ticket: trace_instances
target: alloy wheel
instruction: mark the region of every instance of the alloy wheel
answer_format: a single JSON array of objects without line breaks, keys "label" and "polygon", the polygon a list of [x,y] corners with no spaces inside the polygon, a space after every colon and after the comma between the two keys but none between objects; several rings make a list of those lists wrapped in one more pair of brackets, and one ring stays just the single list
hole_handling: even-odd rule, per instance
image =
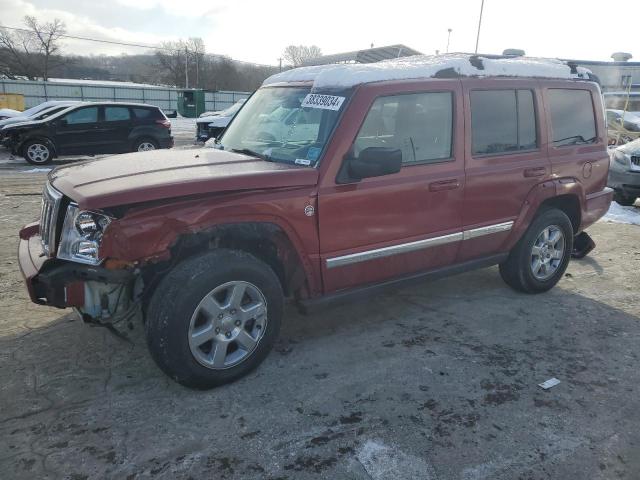
[{"label": "alloy wheel", "polygon": [[544,228],[537,237],[531,251],[531,270],[534,277],[538,280],[545,281],[552,277],[562,263],[565,253],[565,239],[562,230],[557,225],[551,225]]},{"label": "alloy wheel", "polygon": [[155,150],[155,146],[153,143],[145,141],[146,142],[141,142],[138,146],[138,147],[137,151],[141,152],[142,151],[148,151]]},{"label": "alloy wheel", "polygon": [[194,358],[202,365],[208,368],[217,370],[230,368],[240,363],[251,355],[264,335],[267,324],[267,304],[264,295],[255,285],[242,281],[231,281],[217,287],[210,292],[200,301],[191,318],[188,335],[189,347]]},{"label": "alloy wheel", "polygon": [[34,143],[29,146],[27,150],[27,155],[32,162],[37,163],[46,163],[49,159],[50,155],[50,151],[44,144]]}]

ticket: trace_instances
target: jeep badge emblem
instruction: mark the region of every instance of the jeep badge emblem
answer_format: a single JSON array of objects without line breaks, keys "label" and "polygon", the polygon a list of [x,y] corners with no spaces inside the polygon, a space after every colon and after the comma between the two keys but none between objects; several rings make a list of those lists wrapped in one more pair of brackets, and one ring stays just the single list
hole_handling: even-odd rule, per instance
[{"label": "jeep badge emblem", "polygon": [[315,212],[315,210],[313,206],[311,205],[306,205],[304,209],[304,214],[309,217],[313,216]]}]

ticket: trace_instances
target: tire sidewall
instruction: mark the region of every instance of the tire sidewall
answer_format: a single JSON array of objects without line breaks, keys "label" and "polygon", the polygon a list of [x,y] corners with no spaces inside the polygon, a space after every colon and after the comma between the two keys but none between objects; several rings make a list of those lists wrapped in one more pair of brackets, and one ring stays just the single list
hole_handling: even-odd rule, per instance
[{"label": "tire sidewall", "polygon": [[[175,285],[176,278],[169,275],[161,282],[151,299],[146,328],[149,347],[160,367],[170,376],[180,383],[197,388],[208,388],[230,382],[247,374],[263,361],[271,349],[279,333],[281,319],[283,312],[283,295],[278,279],[270,268],[255,258],[247,254],[243,254],[243,259],[226,268],[210,268],[212,261],[207,255],[190,260],[178,266],[182,271],[175,272],[177,277],[184,277],[187,270],[186,280],[179,285]],[[267,312],[267,326],[263,336],[252,353],[239,364],[223,370],[213,370],[202,365],[194,358],[189,346],[188,335],[191,318],[195,310],[204,297],[218,286],[233,280],[249,282],[257,287],[265,297]],[[224,251],[218,251],[212,256],[219,257]]]},{"label": "tire sidewall", "polygon": [[[51,163],[53,155],[53,150],[51,145],[49,141],[38,139],[32,139],[25,143],[22,149],[23,153],[23,157],[29,164],[38,166],[45,165]],[[35,144],[40,144],[44,146],[48,150],[49,154],[46,161],[42,162],[36,162],[30,159],[28,155],[28,149]]]},{"label": "tire sidewall", "polygon": [[[569,263],[573,246],[573,228],[570,220],[564,212],[556,209],[542,211],[535,219],[521,240],[521,245],[518,252],[518,262],[520,266],[520,275],[523,282],[529,287],[531,291],[538,292],[547,291],[557,284],[564,274]],[[545,280],[538,279],[534,276],[530,266],[532,250],[534,243],[544,228],[554,225],[561,229],[564,236],[565,244],[564,254],[560,265],[551,277]]]}]

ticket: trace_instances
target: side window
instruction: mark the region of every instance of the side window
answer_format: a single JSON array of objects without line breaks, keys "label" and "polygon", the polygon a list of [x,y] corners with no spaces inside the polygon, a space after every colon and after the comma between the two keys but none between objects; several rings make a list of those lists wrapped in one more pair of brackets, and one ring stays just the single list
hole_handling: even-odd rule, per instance
[{"label": "side window", "polygon": [[376,98],[353,144],[354,156],[367,147],[384,147],[402,150],[403,164],[407,165],[419,163],[435,163],[451,158],[452,150],[453,110],[453,97],[451,92],[430,92],[426,93],[397,95]]},{"label": "side window", "polygon": [[588,143],[596,142],[596,129],[593,105],[591,94],[588,90],[564,89],[550,89],[548,93],[550,114],[552,127],[552,139],[554,147]]},{"label": "side window", "polygon": [[537,136],[535,110],[533,100],[533,92],[529,90],[487,90],[470,92],[472,125],[472,154],[481,155],[507,153],[533,149],[537,147]]},{"label": "side window", "polygon": [[134,114],[137,119],[149,119],[154,118],[153,114],[153,110],[148,108],[133,108]]},{"label": "side window", "polygon": [[86,108],[79,109],[65,115],[63,119],[70,125],[77,124],[82,124],[93,123],[97,122],[98,116],[98,107],[88,107]]},{"label": "side window", "polygon": [[115,121],[126,121],[130,119],[130,113],[128,107],[105,107],[104,113],[106,122]]}]

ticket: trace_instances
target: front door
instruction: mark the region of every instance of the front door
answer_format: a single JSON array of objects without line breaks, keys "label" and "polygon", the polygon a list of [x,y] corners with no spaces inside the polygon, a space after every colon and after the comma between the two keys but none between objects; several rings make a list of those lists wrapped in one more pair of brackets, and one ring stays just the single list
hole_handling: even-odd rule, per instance
[{"label": "front door", "polygon": [[453,80],[437,80],[428,82],[405,83],[401,86],[365,85],[357,91],[342,126],[341,136],[349,138],[339,142],[344,150],[334,155],[340,159],[346,154],[356,158],[364,148],[381,147],[401,151],[403,160],[400,172],[346,184],[337,184],[335,168],[342,162],[335,160],[323,175],[318,194],[320,253],[325,291],[330,292],[364,284],[377,282],[454,263],[461,238],[461,208],[464,188],[463,125],[460,82]]},{"label": "front door", "polygon": [[89,154],[98,153],[99,147],[103,141],[103,137],[99,127],[99,106],[91,106],[79,108],[68,113],[61,118],[56,120],[55,135],[55,141],[59,154]]}]

